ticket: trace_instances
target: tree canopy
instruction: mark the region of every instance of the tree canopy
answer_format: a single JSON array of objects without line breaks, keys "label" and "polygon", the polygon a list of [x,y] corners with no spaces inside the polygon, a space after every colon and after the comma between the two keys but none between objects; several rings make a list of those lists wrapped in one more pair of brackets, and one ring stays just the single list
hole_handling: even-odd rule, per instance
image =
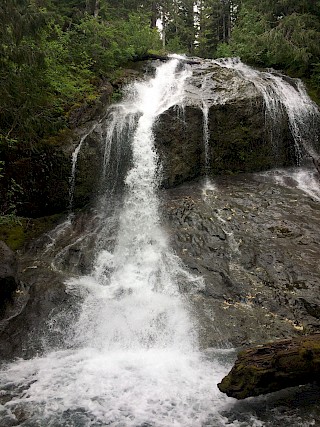
[{"label": "tree canopy", "polygon": [[82,0],[2,0],[0,7],[0,83],[0,142],[18,139],[34,141],[54,132],[65,124],[67,111],[72,105],[85,99],[95,96],[96,87],[100,80],[107,78],[121,65],[151,49],[160,49],[160,39],[158,31],[150,25],[150,9],[136,1],[123,1],[118,8],[115,1]]},{"label": "tree canopy", "polygon": [[133,59],[142,57],[149,51],[165,51],[189,54],[212,58],[220,56],[239,56],[246,62],[260,66],[280,68],[294,75],[307,78],[319,92],[320,85],[320,0],[206,0],[2,0],[0,10],[0,143],[17,140],[32,141],[40,139],[55,132],[66,124],[67,111],[75,104],[96,96],[97,87],[102,80],[110,77],[117,69]]}]

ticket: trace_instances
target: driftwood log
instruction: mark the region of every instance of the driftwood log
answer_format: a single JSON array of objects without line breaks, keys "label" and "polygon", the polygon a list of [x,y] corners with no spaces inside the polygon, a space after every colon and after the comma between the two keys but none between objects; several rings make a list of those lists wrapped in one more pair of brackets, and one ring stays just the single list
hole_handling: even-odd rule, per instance
[{"label": "driftwood log", "polygon": [[298,338],[282,340],[253,348],[250,348],[239,353],[238,357],[230,373],[218,384],[218,388],[229,396],[241,399],[277,391],[286,388],[315,382],[320,382],[320,334],[316,334]]}]

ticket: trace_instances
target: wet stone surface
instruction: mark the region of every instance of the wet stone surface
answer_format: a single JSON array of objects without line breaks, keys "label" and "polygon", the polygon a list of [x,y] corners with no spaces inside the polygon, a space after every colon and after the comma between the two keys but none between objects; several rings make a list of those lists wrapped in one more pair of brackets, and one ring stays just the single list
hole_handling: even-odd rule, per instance
[{"label": "wet stone surface", "polygon": [[203,182],[188,184],[167,191],[163,198],[168,230],[173,248],[191,272],[204,278],[205,286],[192,296],[193,315],[198,319],[201,345],[205,348],[213,346],[241,346],[318,331],[320,326],[320,267],[318,261],[320,253],[319,235],[320,227],[320,203],[298,189],[277,184],[269,178],[257,175],[244,175],[230,178],[216,178],[206,190]]}]

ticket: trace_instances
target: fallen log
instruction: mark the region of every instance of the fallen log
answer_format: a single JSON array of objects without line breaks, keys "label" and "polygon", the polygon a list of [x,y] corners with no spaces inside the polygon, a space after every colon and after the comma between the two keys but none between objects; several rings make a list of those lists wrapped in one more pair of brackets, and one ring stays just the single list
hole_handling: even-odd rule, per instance
[{"label": "fallen log", "polygon": [[[134,62],[150,60],[154,60],[167,61],[173,58],[167,55],[161,55],[148,53],[143,55],[135,57],[133,60]],[[180,60],[184,62],[185,63],[191,65],[200,63],[200,61],[193,60],[191,59],[186,58]]]},{"label": "fallen log", "polygon": [[239,353],[238,357],[232,369],[226,377],[218,385],[219,390],[225,393],[229,396],[241,399],[277,391],[286,388],[320,381],[320,333],[308,336],[291,339],[281,340],[253,348],[247,349]]}]

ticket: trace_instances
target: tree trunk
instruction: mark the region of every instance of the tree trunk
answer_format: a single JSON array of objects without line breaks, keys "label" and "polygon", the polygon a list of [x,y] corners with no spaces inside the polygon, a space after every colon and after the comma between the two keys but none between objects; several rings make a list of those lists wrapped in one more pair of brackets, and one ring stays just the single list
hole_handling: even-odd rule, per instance
[{"label": "tree trunk", "polygon": [[152,1],[151,8],[151,22],[150,24],[151,28],[156,28],[157,20],[157,14],[158,12],[157,5],[156,1]]},{"label": "tree trunk", "polygon": [[166,46],[166,18],[165,13],[166,12],[162,11],[162,45],[164,50]]},{"label": "tree trunk", "polygon": [[98,17],[100,9],[100,0],[86,0],[86,12],[92,15],[96,18]]}]

